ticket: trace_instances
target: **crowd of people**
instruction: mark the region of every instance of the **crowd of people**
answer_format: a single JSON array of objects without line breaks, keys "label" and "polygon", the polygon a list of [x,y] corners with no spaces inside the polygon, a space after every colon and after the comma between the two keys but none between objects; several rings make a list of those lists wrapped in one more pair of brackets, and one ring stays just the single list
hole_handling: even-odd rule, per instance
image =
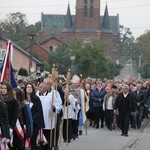
[{"label": "crowd of people", "polygon": [[128,136],[128,131],[130,126],[135,129],[141,128],[143,119],[149,117],[150,105],[150,81],[128,80],[113,80],[87,79],[81,80],[80,76],[74,75],[71,82],[54,82],[51,76],[44,78],[37,86],[33,83],[25,83],[22,81],[18,81],[18,87],[13,89],[11,85],[5,81],[0,82],[0,150],[8,150],[6,149],[21,150],[28,148],[35,150],[41,148],[45,150],[53,150],[51,149],[59,150],[59,145],[58,141],[62,138],[67,144],[74,140],[83,134],[87,134],[88,126],[92,127],[96,129],[107,127],[111,131],[117,128],[121,129],[121,136]]},{"label": "crowd of people", "polygon": [[122,133],[120,134],[123,136],[128,136],[129,125],[131,126],[129,127],[136,129],[140,129],[144,118],[149,118],[150,104],[149,106],[150,98],[150,83],[148,80],[146,81],[133,80],[129,79],[131,80],[126,80],[112,81],[108,80],[102,81],[98,81],[94,83],[91,84],[87,83],[86,88],[87,86],[86,91],[88,91],[90,99],[90,108],[88,112],[87,111],[87,116],[90,120],[90,126],[95,127],[97,130],[99,127],[99,122],[101,119],[101,128],[105,127],[104,126],[104,122],[105,122],[105,126],[111,131],[116,128],[120,129]]}]

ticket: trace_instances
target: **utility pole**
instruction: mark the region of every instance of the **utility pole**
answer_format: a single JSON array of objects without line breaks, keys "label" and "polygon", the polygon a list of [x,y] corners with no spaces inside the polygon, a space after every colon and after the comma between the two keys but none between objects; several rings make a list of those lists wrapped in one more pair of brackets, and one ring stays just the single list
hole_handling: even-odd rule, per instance
[{"label": "utility pole", "polygon": [[30,56],[29,61],[29,75],[31,73],[32,63],[32,48],[34,40],[36,35],[34,34],[29,34],[27,35],[30,41],[30,48],[29,52]]}]

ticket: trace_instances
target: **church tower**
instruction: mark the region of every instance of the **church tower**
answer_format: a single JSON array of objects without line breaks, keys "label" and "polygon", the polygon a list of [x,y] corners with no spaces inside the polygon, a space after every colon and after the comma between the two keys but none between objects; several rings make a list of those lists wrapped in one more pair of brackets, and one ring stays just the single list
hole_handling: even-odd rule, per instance
[{"label": "church tower", "polygon": [[76,0],[76,29],[79,30],[91,30],[89,29],[95,30],[99,30],[100,28],[100,0]]}]

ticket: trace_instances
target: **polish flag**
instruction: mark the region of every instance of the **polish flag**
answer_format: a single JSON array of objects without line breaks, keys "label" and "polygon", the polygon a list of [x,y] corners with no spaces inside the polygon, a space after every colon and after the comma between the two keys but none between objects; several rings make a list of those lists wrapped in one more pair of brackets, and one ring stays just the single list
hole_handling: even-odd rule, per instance
[{"label": "polish flag", "polygon": [[5,81],[9,82],[12,86],[13,88],[17,87],[16,80],[15,82],[14,74],[12,66],[12,61],[11,63],[12,59],[13,48],[13,44],[9,41],[8,40],[6,52],[3,62],[3,65],[1,73],[1,81]]}]

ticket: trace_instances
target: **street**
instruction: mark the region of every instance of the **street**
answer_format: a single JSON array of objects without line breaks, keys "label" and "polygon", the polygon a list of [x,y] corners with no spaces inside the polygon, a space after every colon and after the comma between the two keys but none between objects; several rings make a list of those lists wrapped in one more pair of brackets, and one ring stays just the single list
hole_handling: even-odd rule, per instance
[{"label": "street", "polygon": [[150,142],[149,144],[150,134],[149,119],[145,119],[141,128],[142,129],[134,129],[130,128],[129,131],[129,137],[121,136],[121,132],[118,129],[110,131],[105,127],[102,129],[101,128],[97,129],[90,127],[88,127],[88,135],[85,135],[85,133],[81,136],[75,140],[72,140],[70,144],[69,142],[67,146],[67,144],[63,142],[63,139],[60,140],[59,146],[60,150],[149,150],[150,148]]}]

